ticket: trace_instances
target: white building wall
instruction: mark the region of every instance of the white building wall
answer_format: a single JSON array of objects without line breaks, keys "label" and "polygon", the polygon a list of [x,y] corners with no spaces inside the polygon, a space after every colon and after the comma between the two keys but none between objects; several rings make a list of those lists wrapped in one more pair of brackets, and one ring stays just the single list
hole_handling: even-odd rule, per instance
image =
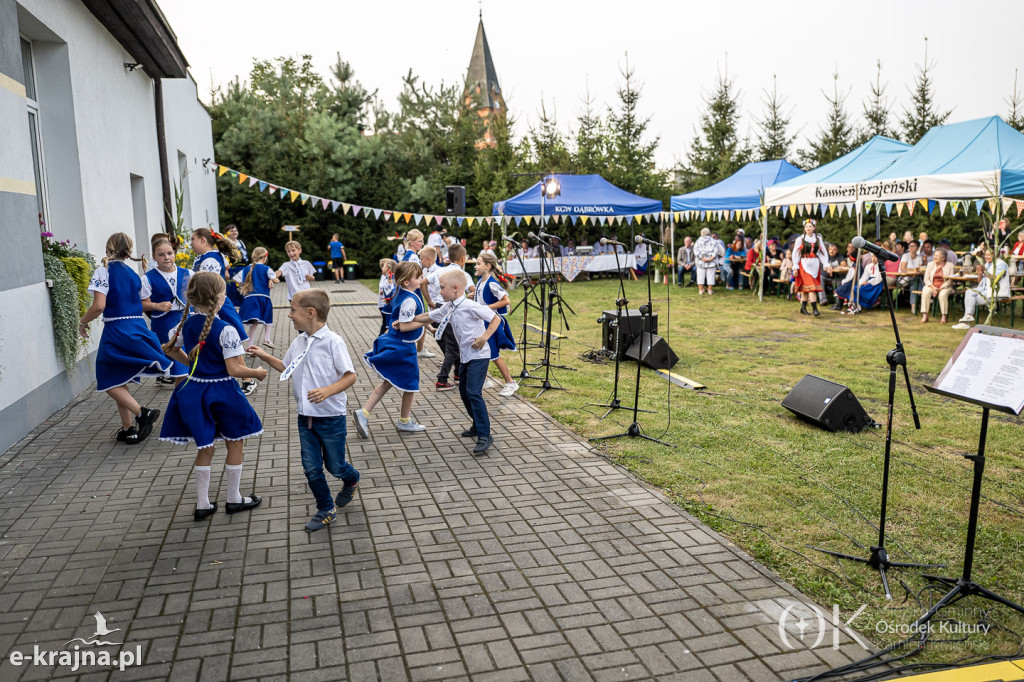
[{"label": "white building wall", "polygon": [[185,224],[191,228],[208,227],[219,231],[216,189],[216,173],[203,166],[204,159],[214,160],[211,119],[208,112],[198,98],[197,87],[190,75],[187,79],[166,79],[162,82],[165,112],[165,137],[169,170],[174,182],[179,182],[179,154],[183,154],[187,165],[185,180],[188,186],[189,205],[185,208],[189,213],[185,218]]}]

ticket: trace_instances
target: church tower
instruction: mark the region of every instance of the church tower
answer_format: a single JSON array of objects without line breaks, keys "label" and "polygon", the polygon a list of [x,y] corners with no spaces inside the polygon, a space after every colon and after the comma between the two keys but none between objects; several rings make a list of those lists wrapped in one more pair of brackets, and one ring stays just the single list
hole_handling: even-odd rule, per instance
[{"label": "church tower", "polygon": [[482,11],[481,13],[474,46],[466,78],[467,88],[465,97],[467,104],[472,104],[475,99],[478,106],[476,112],[485,121],[486,127],[483,139],[477,142],[477,147],[496,147],[496,141],[492,132],[490,122],[492,118],[504,114],[505,107],[482,21]]}]

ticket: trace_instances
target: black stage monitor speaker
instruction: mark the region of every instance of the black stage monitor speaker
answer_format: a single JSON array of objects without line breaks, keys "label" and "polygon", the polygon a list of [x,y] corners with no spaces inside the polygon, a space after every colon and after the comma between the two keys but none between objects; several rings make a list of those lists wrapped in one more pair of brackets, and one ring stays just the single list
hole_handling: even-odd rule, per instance
[{"label": "black stage monitor speaker", "polygon": [[466,212],[465,191],[465,187],[461,186],[446,186],[445,190],[446,202],[446,215],[464,215]]},{"label": "black stage monitor speaker", "polygon": [[[619,360],[624,359],[626,351],[641,333],[641,316],[638,310],[623,311],[621,329],[619,329]],[[602,335],[603,349],[612,353],[614,360],[615,344],[615,334],[617,327],[616,310],[604,310],[600,321],[602,325]],[[645,318],[643,326],[645,331],[655,334],[658,334],[658,315],[656,313]]]},{"label": "black stage monitor speaker", "polygon": [[654,334],[640,334],[625,353],[627,358],[636,360],[653,369],[669,369],[679,362],[677,356],[662,337]]},{"label": "black stage monitor speaker", "polygon": [[850,389],[845,386],[808,374],[797,384],[783,401],[781,405],[799,417],[819,426],[833,432],[843,430],[856,433],[867,427],[874,425],[874,421],[868,416]]}]

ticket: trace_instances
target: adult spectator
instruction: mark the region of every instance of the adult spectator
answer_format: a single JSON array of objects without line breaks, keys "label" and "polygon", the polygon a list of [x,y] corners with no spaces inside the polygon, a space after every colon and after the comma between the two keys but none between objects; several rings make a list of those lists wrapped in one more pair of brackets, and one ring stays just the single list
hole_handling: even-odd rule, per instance
[{"label": "adult spectator", "polygon": [[725,253],[725,257],[722,263],[722,277],[726,284],[727,291],[739,288],[739,274],[746,260],[746,251],[742,237],[737,237],[728,247]]},{"label": "adult spectator", "polygon": [[339,233],[334,233],[328,245],[329,255],[334,275],[334,280],[337,282],[341,280],[344,266],[344,262],[347,258],[344,245],[341,241]]},{"label": "adult spectator", "polygon": [[1016,263],[1016,267],[1015,269],[1018,274],[1024,273],[1024,231],[1018,231],[1016,241],[1011,253]]},{"label": "adult spectator", "polygon": [[724,249],[719,240],[712,235],[709,228],[704,227],[701,231],[701,235],[694,245],[694,255],[696,260],[697,282],[699,295],[703,295],[706,289],[707,294],[711,295],[715,279],[715,275],[719,259],[724,257]]},{"label": "adult spectator", "polygon": [[993,253],[992,249],[986,249],[984,253],[985,266],[977,286],[968,290],[965,294],[965,314],[952,329],[970,329],[970,323],[975,321],[974,313],[979,305],[987,307],[991,306],[993,286],[994,281],[997,300],[1009,298],[1011,294],[1009,271],[1007,263],[1001,259],[993,259]]},{"label": "adult spectator", "polygon": [[[917,240],[911,240],[907,246],[907,251],[902,256],[900,262],[900,271],[905,272],[919,272],[925,265]],[[922,279],[920,274],[914,275],[905,275],[899,278],[898,283],[899,287],[910,291],[909,297],[912,315],[917,313],[917,296],[916,290],[921,287]]]},{"label": "adult spectator", "polygon": [[934,257],[935,251],[934,245],[932,241],[926,238],[921,244],[921,255],[923,260],[926,265],[932,262]]},{"label": "adult spectator", "polygon": [[950,280],[954,273],[954,266],[946,261],[944,250],[939,249],[934,252],[933,260],[927,265],[924,276],[924,285],[922,291],[922,304],[921,308],[923,315],[920,323],[927,323],[929,319],[929,314],[932,296],[937,296],[941,313],[941,323],[945,324],[948,320],[949,297],[952,292],[952,280]]},{"label": "adult spectator", "polygon": [[838,245],[834,243],[829,243],[827,249],[827,258],[828,264],[832,269],[833,274],[824,279],[823,283],[826,291],[826,295],[832,295],[835,299],[834,303],[831,309],[836,310],[841,310],[841,304],[836,296],[836,292],[842,281],[842,276],[836,273],[836,269],[842,267],[845,262],[845,258],[840,254]]},{"label": "adult spectator", "polygon": [[676,261],[678,267],[677,272],[677,286],[682,286],[684,278],[688,280],[686,286],[696,283],[696,263],[694,253],[693,241],[690,236],[685,236],[683,240],[683,245],[678,249]]},{"label": "adult spectator", "polygon": [[941,239],[936,248],[945,251],[946,261],[954,265],[954,267],[958,265],[958,256],[953,250],[950,241],[947,239]]},{"label": "adult spectator", "polygon": [[[893,289],[897,287],[897,274],[900,268],[900,260],[893,261],[886,260],[883,267],[887,286]],[[891,251],[901,258],[904,252],[903,246],[901,242],[888,240],[883,244],[883,248]]]},{"label": "adult spectator", "polygon": [[858,314],[864,309],[869,309],[874,306],[883,290],[882,273],[876,256],[871,253],[871,260],[863,270],[856,287],[852,286],[852,280],[841,285],[836,291],[837,300],[842,299],[849,301],[849,308],[844,314]]},{"label": "adult spectator", "polygon": [[247,263],[249,259],[246,245],[240,240],[238,227],[233,224],[229,224],[226,229],[224,234],[229,240],[235,244],[241,254],[241,261],[243,265]]}]

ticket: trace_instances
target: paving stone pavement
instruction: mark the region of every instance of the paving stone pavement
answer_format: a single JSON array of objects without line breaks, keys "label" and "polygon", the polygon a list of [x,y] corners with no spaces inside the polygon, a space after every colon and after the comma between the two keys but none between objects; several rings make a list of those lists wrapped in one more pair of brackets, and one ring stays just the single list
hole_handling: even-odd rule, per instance
[{"label": "paving stone pavement", "polygon": [[[472,442],[456,435],[468,424],[456,391],[435,394],[432,387],[437,360],[426,360],[414,413],[429,430],[424,434],[398,435],[398,396],[389,394],[371,417],[372,439],[359,440],[349,420],[348,456],[363,475],[358,495],[329,529],[308,535],[302,526],[315,509],[301,467],[291,388],[274,371],[251,398],[265,425],[263,437],[246,442],[242,492],[254,488],[265,500],[254,512],[194,522],[193,450],[152,439],[135,449],[110,439],[119,422],[109,397],[86,391],[0,458],[0,680],[60,678],[102,679],[491,680],[777,680],[812,674],[864,656],[864,650],[843,631],[834,650],[831,629],[818,648],[804,648],[796,626],[799,614],[815,619],[808,599],[524,400],[486,391],[496,442],[488,457],[471,457]],[[375,383],[359,359],[380,327],[375,294],[356,282],[319,282],[335,303],[328,323],[347,340],[360,379],[349,393],[350,408],[365,399]],[[90,638],[98,610],[114,632],[105,639],[124,644],[99,650],[142,652],[142,664],[120,669],[32,664],[32,651],[73,651],[72,638]],[[280,357],[295,333],[287,319],[283,287],[277,287],[273,337]],[[163,408],[171,391],[148,380],[134,392],[143,404]],[[214,458],[211,497],[222,502],[222,447]],[[779,616],[789,607],[786,642],[779,634]],[[11,664],[14,650],[29,656],[21,667]]]}]

